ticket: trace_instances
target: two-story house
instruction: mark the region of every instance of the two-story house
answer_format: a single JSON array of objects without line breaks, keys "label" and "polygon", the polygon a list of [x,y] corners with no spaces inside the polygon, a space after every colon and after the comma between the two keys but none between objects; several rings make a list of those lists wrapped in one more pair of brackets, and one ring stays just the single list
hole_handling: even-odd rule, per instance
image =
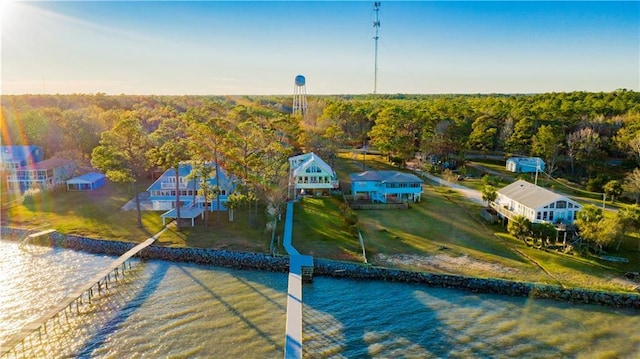
[{"label": "two-story house", "polygon": [[20,167],[12,171],[7,177],[7,186],[8,190],[17,190],[24,192],[29,189],[34,189],[49,190],[57,186],[65,184],[65,181],[73,177],[76,167],[75,163],[69,160],[58,158],[51,158],[43,161],[31,163]]},{"label": "two-story house", "polygon": [[290,197],[294,198],[303,195],[329,195],[330,191],[339,187],[339,182],[335,171],[317,155],[312,152],[289,158],[290,169],[289,176],[289,181]]},{"label": "two-story house", "polygon": [[44,160],[44,154],[42,148],[38,146],[28,145],[30,146],[0,146],[0,170],[11,171],[17,170],[19,168],[30,164],[39,162]]},{"label": "two-story house", "polygon": [[[193,178],[191,175],[194,168],[192,164],[188,163],[180,163],[177,177],[174,168],[165,171],[148,189],[153,210],[169,210],[176,207],[176,183],[177,181],[178,199],[182,207],[208,208],[211,212],[218,210],[225,211],[227,198],[233,191],[235,187],[235,183],[228,176],[222,167],[218,166],[218,170],[219,178],[216,180],[214,163],[205,164],[211,167],[209,178]],[[212,187],[218,184],[219,188],[219,197],[214,199],[209,198],[205,204],[205,198],[203,190],[202,182],[206,182],[208,187]],[[220,208],[218,208],[218,198],[220,203]]]},{"label": "two-story house", "polygon": [[376,202],[384,203],[391,202],[418,202],[421,198],[423,180],[412,174],[395,171],[368,171],[364,172],[350,174],[351,186],[351,193],[355,198],[368,199],[375,203]]}]

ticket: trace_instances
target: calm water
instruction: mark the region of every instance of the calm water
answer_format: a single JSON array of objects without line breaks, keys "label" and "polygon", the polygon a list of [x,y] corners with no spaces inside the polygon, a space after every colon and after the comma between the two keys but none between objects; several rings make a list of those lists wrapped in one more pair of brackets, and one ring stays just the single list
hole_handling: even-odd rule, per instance
[{"label": "calm water", "polygon": [[[477,295],[459,291],[395,283],[355,281],[316,277],[314,283],[304,287],[304,357],[385,358],[409,357],[422,358],[553,357],[572,358],[640,358],[640,311],[635,311],[488,295]],[[82,309],[81,316],[69,315],[53,323],[42,339],[33,335],[26,348],[26,357],[159,358],[281,358],[283,353],[286,301],[287,275],[283,273],[241,271],[160,261],[135,262],[124,282]],[[16,242],[0,241],[0,343],[4,342],[23,325],[109,263],[114,258],[43,247],[29,247],[29,251],[20,250]]]}]

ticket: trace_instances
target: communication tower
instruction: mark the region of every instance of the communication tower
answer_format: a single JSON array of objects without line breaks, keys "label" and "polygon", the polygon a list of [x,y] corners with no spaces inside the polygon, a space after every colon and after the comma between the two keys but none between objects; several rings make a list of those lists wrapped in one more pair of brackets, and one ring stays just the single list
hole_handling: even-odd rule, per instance
[{"label": "communication tower", "polygon": [[305,85],[306,81],[304,75],[297,75],[295,78],[294,93],[293,106],[293,110],[292,112],[294,115],[299,114],[304,116],[307,110],[306,88]]},{"label": "communication tower", "polygon": [[378,1],[374,2],[374,7],[375,19],[373,23],[373,27],[375,28],[375,34],[374,38],[375,43],[374,62],[374,88],[373,93],[375,97],[377,90],[377,84],[378,62],[378,48],[379,30],[380,24],[379,15],[379,11],[381,3]]}]

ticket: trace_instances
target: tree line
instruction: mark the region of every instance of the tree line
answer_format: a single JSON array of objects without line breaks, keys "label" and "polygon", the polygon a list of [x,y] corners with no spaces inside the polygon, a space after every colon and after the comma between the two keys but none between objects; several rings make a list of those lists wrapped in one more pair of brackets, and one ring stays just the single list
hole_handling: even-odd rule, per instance
[{"label": "tree line", "polygon": [[[290,115],[292,98],[288,96],[140,96],[95,94],[2,96],[2,144],[7,145],[33,144],[43,146],[46,157],[59,156],[104,169],[113,179],[133,183],[152,168],[168,169],[187,159],[202,163],[209,161],[219,162],[239,180],[241,199],[231,198],[229,203],[252,203],[256,215],[258,202],[271,207],[271,212],[276,213],[284,195],[279,188],[286,187],[287,158],[303,150],[314,151],[329,161],[340,148],[367,147],[380,151],[400,165],[420,153],[421,159],[435,158],[445,161],[461,159],[469,152],[484,154],[503,153],[508,155],[539,156],[545,160],[548,173],[572,179],[587,186],[588,190],[602,192],[613,179],[637,200],[640,194],[640,93],[626,89],[609,92],[582,92],[500,95],[379,95],[309,96],[307,114],[297,117]],[[216,189],[209,189],[214,199]]]}]

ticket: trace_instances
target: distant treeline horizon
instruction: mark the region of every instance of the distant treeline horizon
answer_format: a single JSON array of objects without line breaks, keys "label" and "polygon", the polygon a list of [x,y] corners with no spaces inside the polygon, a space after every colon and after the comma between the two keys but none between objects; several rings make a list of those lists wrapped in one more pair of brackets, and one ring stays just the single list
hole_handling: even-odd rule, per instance
[{"label": "distant treeline horizon", "polygon": [[[338,149],[368,146],[380,151],[398,164],[415,157],[460,158],[465,152],[488,153],[503,153],[509,156],[540,156],[546,161],[548,171],[572,178],[597,190],[612,179],[624,180],[632,171],[640,166],[640,92],[623,89],[608,92],[575,91],[528,94],[405,94],[307,95],[308,107],[304,116],[291,115],[293,95],[110,95],[104,94],[2,95],[2,145],[38,145],[44,148],[46,156],[74,156],[78,159],[88,161],[94,148],[99,145],[102,133],[111,130],[123,117],[132,116],[139,118],[146,131],[152,134],[165,120],[184,118],[189,111],[206,107],[209,114],[232,122],[249,121],[284,135],[292,152],[313,151],[330,158]],[[607,166],[608,159],[618,159],[622,166],[612,169]]]}]

